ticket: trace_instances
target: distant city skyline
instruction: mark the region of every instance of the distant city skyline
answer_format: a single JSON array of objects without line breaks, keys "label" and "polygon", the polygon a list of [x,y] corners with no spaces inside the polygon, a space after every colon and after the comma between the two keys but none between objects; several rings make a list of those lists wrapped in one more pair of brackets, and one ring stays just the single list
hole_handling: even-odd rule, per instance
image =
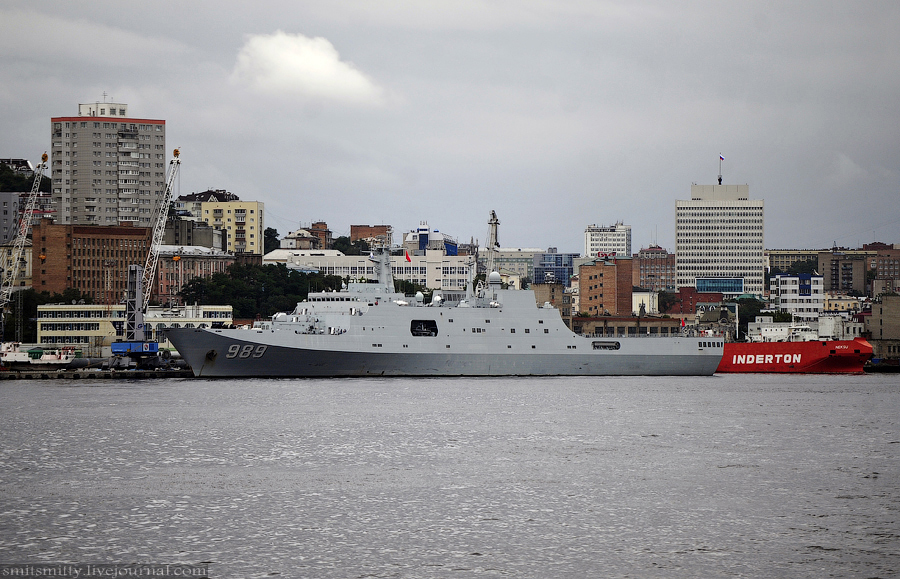
[{"label": "distant city skyline", "polygon": [[0,157],[38,158],[49,149],[50,117],[68,114],[77,102],[125,102],[143,118],[166,120],[166,155],[176,146],[183,153],[177,195],[220,187],[266,205],[266,223],[283,233],[315,220],[328,222],[336,236],[349,235],[350,224],[369,222],[410,229],[423,220],[461,240],[486,238],[490,210],[500,216],[500,244],[581,252],[585,226],[621,222],[632,227],[632,252],[655,243],[671,250],[675,247],[675,200],[686,198],[693,184],[744,185],[766,204],[766,248],[857,247],[877,240],[892,244],[900,227],[900,118],[896,104],[900,83],[900,3],[870,1],[821,5],[701,2],[692,4],[570,1],[554,2],[408,4],[397,2],[360,3],[337,0],[286,4],[262,1],[252,11],[235,2],[193,3],[191,10],[147,4],[106,5],[81,2],[11,0],[0,7],[0,68],[4,81],[0,96]]}]

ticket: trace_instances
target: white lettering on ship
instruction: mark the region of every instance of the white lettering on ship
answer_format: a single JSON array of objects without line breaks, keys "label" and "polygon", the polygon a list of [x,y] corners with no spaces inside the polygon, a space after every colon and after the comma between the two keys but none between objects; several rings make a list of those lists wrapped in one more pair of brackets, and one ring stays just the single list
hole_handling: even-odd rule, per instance
[{"label": "white lettering on ship", "polygon": [[231,344],[228,349],[226,358],[230,359],[237,358],[244,359],[252,357],[253,358],[261,358],[267,349],[267,345],[259,345],[255,346],[251,344],[239,345],[241,344]]},{"label": "white lettering on ship", "polygon": [[733,355],[733,364],[777,364],[781,363],[786,364],[796,364],[801,362],[801,354],[770,354],[766,355],[760,354],[754,355]]}]

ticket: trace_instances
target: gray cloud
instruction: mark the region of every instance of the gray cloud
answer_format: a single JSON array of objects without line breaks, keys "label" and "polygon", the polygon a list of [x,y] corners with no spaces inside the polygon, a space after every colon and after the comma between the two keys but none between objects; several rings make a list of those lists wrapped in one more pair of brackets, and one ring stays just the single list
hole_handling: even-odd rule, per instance
[{"label": "gray cloud", "polygon": [[101,99],[104,91],[128,105],[135,116],[166,119],[170,148],[182,147],[181,193],[219,187],[266,203],[268,224],[283,233],[301,223],[325,218],[338,235],[349,232],[349,224],[385,222],[405,231],[423,220],[462,239],[485,237],[489,210],[498,210],[502,244],[580,250],[584,226],[621,220],[633,226],[635,249],[655,241],[674,250],[674,200],[688,198],[691,182],[714,183],[722,151],[725,182],[750,184],[751,197],[765,199],[767,247],[817,247],[873,241],[900,242],[900,149],[896,103],[900,88],[900,6],[893,2],[817,3],[515,2],[265,2],[250,11],[241,2],[200,2],[150,5],[18,2],[0,9],[0,104],[3,109],[0,156],[39,156],[49,145],[49,117],[74,114],[78,103]]}]

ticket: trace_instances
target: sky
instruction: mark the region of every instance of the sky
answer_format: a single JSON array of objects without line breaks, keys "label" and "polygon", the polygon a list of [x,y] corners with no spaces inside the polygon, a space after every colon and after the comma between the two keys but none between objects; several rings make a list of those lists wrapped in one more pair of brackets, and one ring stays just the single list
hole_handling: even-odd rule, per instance
[{"label": "sky", "polygon": [[265,225],[284,234],[323,219],[336,236],[348,235],[352,224],[389,224],[399,233],[415,229],[422,221],[464,243],[486,240],[491,209],[497,212],[501,247],[555,248],[580,254],[587,225],[631,225],[633,251],[656,244],[675,251],[675,201],[690,199],[690,184],[716,184],[720,164],[725,184],[749,184],[750,199],[764,199],[766,249],[852,247],[875,241],[900,242],[900,1],[792,2],[508,0],[433,2],[363,0],[256,1],[135,2],[6,0],[0,7],[0,157],[39,159],[50,147],[50,117],[77,115],[79,102],[127,102],[130,117],[166,120],[167,148],[180,148],[182,162],[175,195],[220,188],[265,204]]}]

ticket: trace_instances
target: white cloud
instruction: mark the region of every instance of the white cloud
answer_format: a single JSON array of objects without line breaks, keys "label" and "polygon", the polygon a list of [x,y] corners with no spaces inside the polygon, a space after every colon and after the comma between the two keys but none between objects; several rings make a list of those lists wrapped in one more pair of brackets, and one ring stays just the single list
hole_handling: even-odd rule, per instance
[{"label": "white cloud", "polygon": [[383,99],[383,90],[350,63],[342,61],[338,52],[328,40],[320,37],[309,38],[301,34],[289,34],[279,30],[270,35],[250,35],[238,55],[231,77],[232,82],[246,86],[260,93],[305,98],[317,101],[336,101],[349,104],[380,104]]}]

